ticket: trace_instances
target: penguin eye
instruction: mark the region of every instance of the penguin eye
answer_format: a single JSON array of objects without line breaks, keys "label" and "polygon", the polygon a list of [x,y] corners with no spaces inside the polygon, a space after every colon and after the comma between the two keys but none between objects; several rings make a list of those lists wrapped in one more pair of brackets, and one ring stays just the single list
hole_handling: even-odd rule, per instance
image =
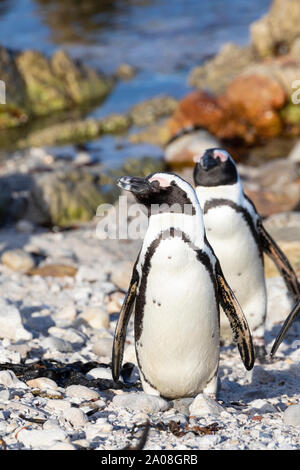
[{"label": "penguin eye", "polygon": [[154,191],[157,192],[160,190],[160,186],[159,181],[155,180],[151,182],[151,186]]}]

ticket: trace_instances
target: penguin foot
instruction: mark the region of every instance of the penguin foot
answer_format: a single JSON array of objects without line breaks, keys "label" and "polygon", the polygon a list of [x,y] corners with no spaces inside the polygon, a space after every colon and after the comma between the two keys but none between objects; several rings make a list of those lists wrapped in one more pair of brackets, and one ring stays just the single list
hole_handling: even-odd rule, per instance
[{"label": "penguin foot", "polygon": [[264,345],[254,345],[256,359],[260,364],[264,364],[268,362],[267,352]]}]

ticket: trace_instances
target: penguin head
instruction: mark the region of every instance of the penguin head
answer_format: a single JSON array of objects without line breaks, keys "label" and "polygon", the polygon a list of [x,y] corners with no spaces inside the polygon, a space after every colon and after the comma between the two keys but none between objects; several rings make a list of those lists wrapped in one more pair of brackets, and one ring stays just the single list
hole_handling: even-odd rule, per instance
[{"label": "penguin head", "polygon": [[196,164],[194,168],[194,181],[196,186],[214,187],[212,186],[229,185],[235,184],[238,180],[238,172],[235,164],[231,156],[226,150],[217,148],[206,149],[204,153],[195,156],[194,160]]},{"label": "penguin head", "polygon": [[143,204],[149,209],[154,205],[164,205],[166,211],[176,204],[180,211],[184,213],[188,206],[192,209],[191,214],[195,213],[198,206],[200,207],[194,190],[190,184],[180,177],[171,173],[154,173],[144,177],[133,177],[127,176],[119,178],[118,183],[117,181],[118,186],[133,193],[137,201]]}]

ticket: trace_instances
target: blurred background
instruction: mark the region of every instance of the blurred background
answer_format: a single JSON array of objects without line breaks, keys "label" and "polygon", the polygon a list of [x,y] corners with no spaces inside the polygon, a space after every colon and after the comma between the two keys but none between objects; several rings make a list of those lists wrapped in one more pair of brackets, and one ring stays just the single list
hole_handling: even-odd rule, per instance
[{"label": "blurred background", "polygon": [[[213,0],[200,2],[196,0],[106,0],[68,1],[44,0],[0,0],[0,79],[6,83],[6,105],[0,105],[0,144],[3,223],[15,221],[21,217],[39,225],[64,227],[92,219],[99,202],[113,202],[119,194],[114,184],[116,176],[123,174],[147,174],[153,171],[167,168],[182,173],[190,180],[194,154],[208,147],[225,147],[239,163],[246,190],[254,200],[263,215],[297,208],[300,198],[298,178],[300,107],[293,102],[293,82],[300,77],[300,4],[295,0]],[[72,214],[66,214],[70,205],[76,206]],[[55,198],[62,193],[58,203]]]}]

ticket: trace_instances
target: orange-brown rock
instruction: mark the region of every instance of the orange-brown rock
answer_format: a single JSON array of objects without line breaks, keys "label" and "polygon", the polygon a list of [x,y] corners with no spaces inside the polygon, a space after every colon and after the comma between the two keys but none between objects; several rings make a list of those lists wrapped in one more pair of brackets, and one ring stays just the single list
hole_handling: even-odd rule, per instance
[{"label": "orange-brown rock", "polygon": [[32,269],[27,273],[30,275],[37,275],[43,277],[63,277],[67,276],[70,277],[74,277],[77,273],[77,268],[74,267],[69,265],[57,264],[50,264],[45,266],[37,267]]},{"label": "orange-brown rock", "polygon": [[168,126],[170,130],[171,135],[174,135],[182,129],[191,126],[199,126],[204,127],[212,131],[212,128],[215,133],[224,117],[223,112],[214,96],[204,91],[195,91],[190,93],[181,100],[177,109],[172,117],[168,122]]},{"label": "orange-brown rock", "polygon": [[287,99],[285,91],[279,80],[268,76],[260,75],[243,74],[232,81],[223,94],[217,97],[203,91],[196,91],[189,94],[181,100],[176,111],[167,124],[171,136],[177,134],[181,129],[193,126],[201,126],[220,139],[234,139],[239,138],[250,145],[261,139],[274,138],[282,133],[283,125],[279,111],[284,105]]},{"label": "orange-brown rock", "polygon": [[260,75],[241,75],[231,82],[226,91],[227,102],[235,111],[238,115],[251,125],[256,128],[258,135],[265,138],[269,138],[274,137],[280,134],[282,130],[282,126],[281,119],[277,110],[283,107],[286,100],[286,94],[279,82],[268,77]]}]

